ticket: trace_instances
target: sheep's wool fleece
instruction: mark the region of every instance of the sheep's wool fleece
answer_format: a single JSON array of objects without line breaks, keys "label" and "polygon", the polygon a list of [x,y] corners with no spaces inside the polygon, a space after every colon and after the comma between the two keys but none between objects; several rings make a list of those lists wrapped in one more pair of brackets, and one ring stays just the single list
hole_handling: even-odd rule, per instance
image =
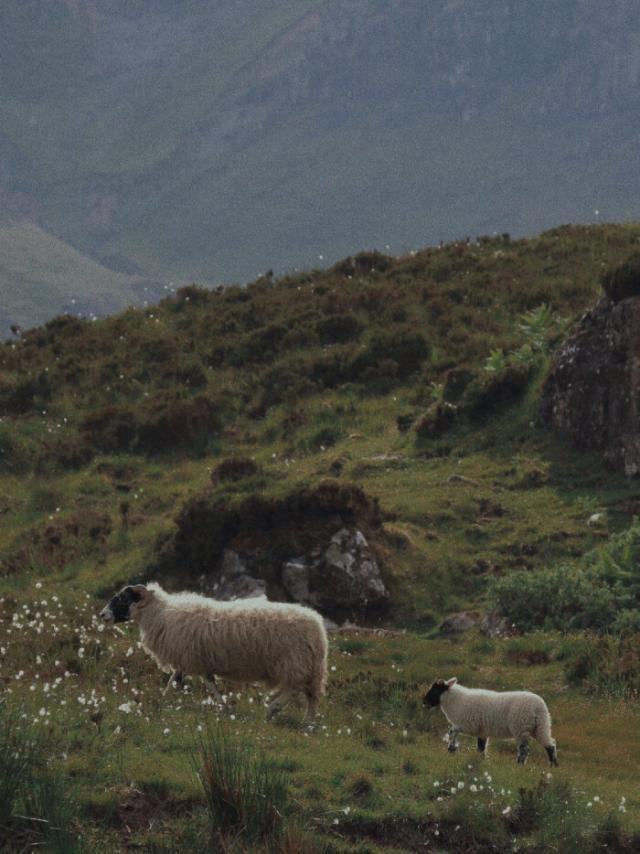
[{"label": "sheep's wool fleece", "polygon": [[442,695],[440,703],[442,710],[450,722],[465,734],[482,737],[509,737],[518,738],[525,734],[547,741],[550,739],[551,721],[548,709],[543,699],[535,693],[521,691],[499,692],[481,689],[470,689],[455,683]]},{"label": "sheep's wool fleece", "polygon": [[327,641],[325,628],[320,615],[312,609],[293,604],[272,602],[261,598],[223,602],[188,593],[168,594],[156,584],[150,584],[147,589],[150,594],[148,602],[135,613],[145,650],[155,658],[159,666],[205,677],[213,674],[233,681],[244,682],[261,681],[271,686],[286,686],[309,692],[317,696],[324,692],[327,672]]}]

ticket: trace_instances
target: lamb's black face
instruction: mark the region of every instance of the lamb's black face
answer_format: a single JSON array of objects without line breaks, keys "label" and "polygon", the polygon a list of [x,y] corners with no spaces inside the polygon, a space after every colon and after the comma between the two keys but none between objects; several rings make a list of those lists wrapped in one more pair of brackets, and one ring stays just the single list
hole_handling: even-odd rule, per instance
[{"label": "lamb's black face", "polygon": [[132,604],[139,602],[142,598],[141,594],[137,592],[131,586],[127,586],[112,599],[101,611],[100,615],[105,621],[117,623],[126,621],[131,618],[131,608]]},{"label": "lamb's black face", "polygon": [[423,704],[430,708],[434,708],[438,707],[443,693],[448,690],[448,686],[443,679],[437,679],[432,685],[423,698]]}]

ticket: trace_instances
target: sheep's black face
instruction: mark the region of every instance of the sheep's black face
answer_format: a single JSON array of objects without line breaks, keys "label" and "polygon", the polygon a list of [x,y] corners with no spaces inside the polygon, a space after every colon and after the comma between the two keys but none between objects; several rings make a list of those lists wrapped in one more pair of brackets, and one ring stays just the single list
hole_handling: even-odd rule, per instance
[{"label": "sheep's black face", "polygon": [[105,621],[117,623],[129,620],[131,616],[131,605],[138,602],[142,599],[141,593],[136,592],[130,585],[115,596],[111,600],[99,614]]},{"label": "sheep's black face", "polygon": [[434,708],[438,707],[443,693],[448,690],[448,686],[443,679],[437,679],[432,685],[423,698],[423,704],[430,708]]}]

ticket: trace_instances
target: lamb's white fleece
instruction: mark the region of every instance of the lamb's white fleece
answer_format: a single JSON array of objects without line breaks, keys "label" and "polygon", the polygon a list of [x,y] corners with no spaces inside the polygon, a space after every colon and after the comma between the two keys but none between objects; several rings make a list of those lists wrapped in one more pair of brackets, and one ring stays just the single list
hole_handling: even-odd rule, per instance
[{"label": "lamb's white fleece", "polygon": [[551,718],[545,702],[539,695],[525,691],[515,691],[499,692],[482,689],[471,689],[455,683],[442,694],[440,705],[445,715],[452,725],[466,734],[483,738],[494,737],[511,737],[518,739],[527,735],[533,737],[546,747],[555,745],[551,732]]}]

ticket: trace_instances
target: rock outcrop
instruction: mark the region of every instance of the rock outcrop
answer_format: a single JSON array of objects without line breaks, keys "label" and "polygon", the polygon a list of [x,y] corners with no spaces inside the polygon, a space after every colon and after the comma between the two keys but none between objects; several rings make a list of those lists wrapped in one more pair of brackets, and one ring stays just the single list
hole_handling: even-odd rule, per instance
[{"label": "rock outcrop", "polygon": [[[331,537],[327,544],[284,563],[278,578],[272,579],[271,586],[285,591],[285,598],[314,607],[323,614],[340,620],[379,611],[389,604],[389,594],[383,580],[378,563],[364,535],[358,530],[342,528]],[[268,585],[264,578],[258,577],[260,560],[258,555],[249,553],[240,555],[231,549],[225,549],[214,573],[199,576],[199,588],[207,594],[222,600],[268,596]]]},{"label": "rock outcrop", "polygon": [[543,421],[578,447],[600,451],[611,465],[631,476],[640,474],[640,296],[616,302],[603,299],[583,317],[577,330],[559,350],[544,388],[540,412]]},{"label": "rock outcrop", "polygon": [[332,536],[327,547],[288,561],[283,568],[282,577],[283,584],[289,595],[296,601],[310,604],[322,612],[337,617],[360,614],[381,609],[388,605],[389,594],[383,581],[378,564],[362,531],[342,528]]},{"label": "rock outcrop", "polygon": [[[256,554],[239,554],[231,549],[225,549],[213,573],[201,575],[198,581],[200,589],[208,595],[222,600],[243,599],[267,595],[271,598],[289,598],[304,605],[310,605],[326,616],[342,619],[368,614],[385,608],[389,602],[389,593],[384,583],[378,563],[363,533],[349,528],[340,528],[325,545],[285,562],[276,578],[271,577],[269,585],[260,575],[260,556]],[[281,590],[285,596],[277,595]]]},{"label": "rock outcrop", "polygon": [[224,601],[265,596],[267,589],[265,580],[252,576],[239,555],[230,549],[225,549],[219,566],[219,570],[213,581],[205,575],[201,576],[200,581],[201,588],[213,597]]}]

